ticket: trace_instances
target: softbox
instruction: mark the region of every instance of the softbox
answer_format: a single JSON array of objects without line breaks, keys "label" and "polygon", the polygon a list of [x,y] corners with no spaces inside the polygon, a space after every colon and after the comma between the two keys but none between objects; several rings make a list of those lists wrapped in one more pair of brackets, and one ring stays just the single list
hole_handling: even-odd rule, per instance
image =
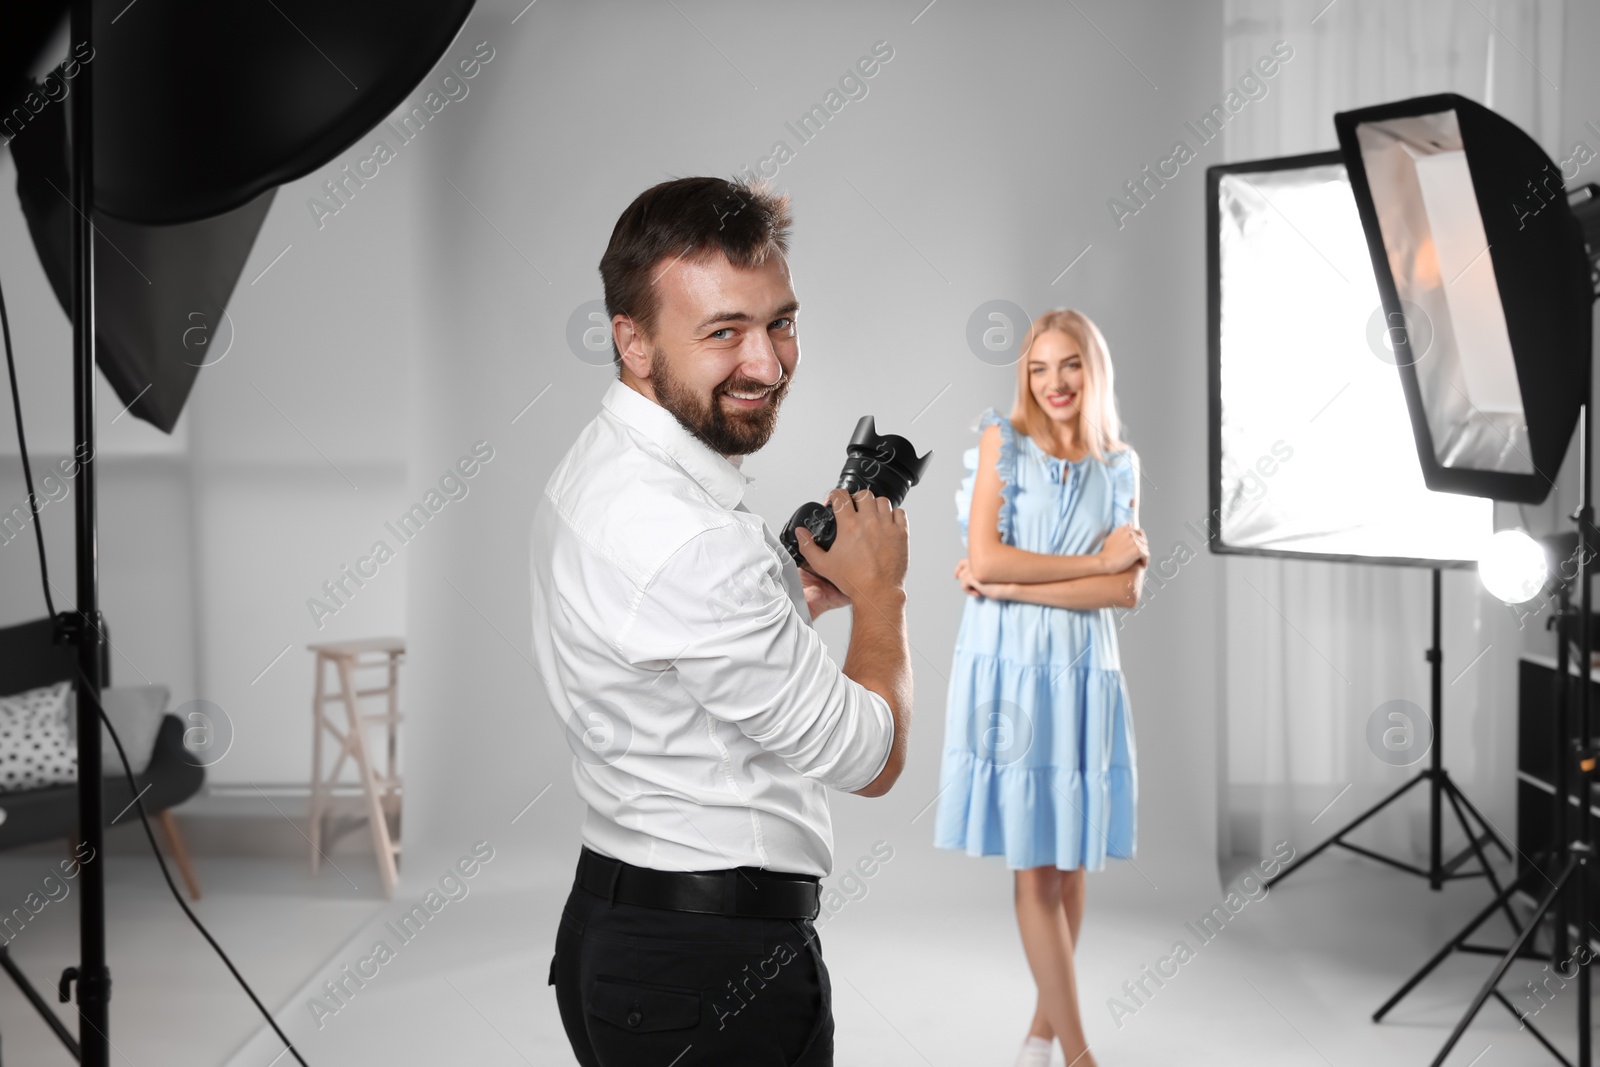
[{"label": "softbox", "polygon": [[[225,310],[277,186],[316,170],[373,128],[406,99],[459,33],[473,0],[351,0],[313,3],[306,0],[241,5],[179,0],[133,4],[93,4],[94,54],[70,54],[66,64],[93,63],[96,361],[124,404],[136,416],[171,433],[201,366],[217,357],[205,339],[226,333]],[[66,177],[66,106],[26,76],[41,46],[39,27],[65,22],[67,5],[59,1],[30,5],[27,19],[1,21],[0,114],[18,170],[18,193],[38,254],[64,311],[70,315],[70,191]],[[45,80],[57,90],[72,83],[60,69]]]}]

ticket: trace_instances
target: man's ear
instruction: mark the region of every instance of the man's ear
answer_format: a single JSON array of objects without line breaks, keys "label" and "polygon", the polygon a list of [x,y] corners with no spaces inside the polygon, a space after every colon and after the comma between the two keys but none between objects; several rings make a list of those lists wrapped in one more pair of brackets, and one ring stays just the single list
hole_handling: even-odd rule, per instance
[{"label": "man's ear", "polygon": [[630,317],[620,313],[612,318],[613,339],[625,367],[637,378],[646,379],[650,377],[651,355],[647,341]]}]

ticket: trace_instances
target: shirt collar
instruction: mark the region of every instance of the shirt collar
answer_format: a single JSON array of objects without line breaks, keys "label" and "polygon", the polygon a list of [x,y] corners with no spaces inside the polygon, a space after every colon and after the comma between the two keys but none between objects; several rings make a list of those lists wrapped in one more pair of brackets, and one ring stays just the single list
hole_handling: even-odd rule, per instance
[{"label": "shirt collar", "polygon": [[618,379],[613,379],[602,397],[602,406],[629,426],[638,431],[660,447],[722,506],[731,510],[739,505],[746,486],[756,479],[741,470],[743,455],[730,460],[713,450],[687,430],[671,412]]}]

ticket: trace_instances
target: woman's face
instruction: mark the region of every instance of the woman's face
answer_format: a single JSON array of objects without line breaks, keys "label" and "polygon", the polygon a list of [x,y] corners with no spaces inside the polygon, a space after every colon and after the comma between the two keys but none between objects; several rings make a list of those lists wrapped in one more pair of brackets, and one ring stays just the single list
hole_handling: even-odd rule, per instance
[{"label": "woman's face", "polygon": [[1035,338],[1027,356],[1030,389],[1040,408],[1054,421],[1060,423],[1075,423],[1079,415],[1084,377],[1084,358],[1076,341],[1062,330],[1048,330]]}]

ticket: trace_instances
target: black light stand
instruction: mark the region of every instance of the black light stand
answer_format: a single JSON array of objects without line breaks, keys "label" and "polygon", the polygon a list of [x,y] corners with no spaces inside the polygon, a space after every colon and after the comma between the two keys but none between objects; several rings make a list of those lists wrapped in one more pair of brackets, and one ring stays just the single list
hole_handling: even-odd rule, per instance
[{"label": "black light stand", "polygon": [[[101,731],[97,712],[101,683],[101,620],[98,605],[98,559],[95,476],[95,347],[94,248],[93,63],[83,63],[69,102],[73,271],[72,299],[75,439],[81,467],[75,505],[76,529],[75,611],[57,615],[59,637],[77,645],[79,666],[75,679],[78,756],[79,839],[88,845],[95,860],[103,857],[102,781],[97,769],[101,767]],[[59,1000],[66,1003],[76,981],[79,1016],[79,1061],[87,1067],[109,1067],[108,1006],[112,982],[106,962],[104,863],[92,861],[83,865],[82,899],[79,907],[80,965],[64,969],[58,987]],[[71,38],[93,49],[91,0],[72,0],[70,20]]]},{"label": "black light stand", "polygon": [[[1508,860],[1512,858],[1505,842],[1454,782],[1442,762],[1442,708],[1441,569],[1432,568],[1432,645],[1424,654],[1430,665],[1430,717],[1432,732],[1429,766],[1351,821],[1320,844],[1264,883],[1270,888],[1334,845],[1427,879],[1432,890],[1439,890],[1447,880],[1486,875],[1498,896],[1502,890],[1482,848],[1484,839],[1496,846]],[[1347,842],[1343,838],[1424,780],[1430,784],[1429,866],[1425,869]],[[1441,796],[1448,801],[1469,843],[1456,856],[1446,861],[1442,856]],[[1482,870],[1458,871],[1458,866],[1474,855]],[[1483,827],[1481,833],[1473,829],[1467,813]],[[1516,919],[1507,905],[1506,912],[1516,929]]]},{"label": "black light stand", "polygon": [[[3,301],[0,319],[45,593],[57,641],[74,645],[79,840],[94,851],[82,867],[79,965],[64,969],[56,989],[62,1004],[78,996],[78,1045],[0,946],[0,965],[82,1064],[108,1067],[110,1053],[103,849],[102,727],[109,731],[131,785],[132,769],[100,702],[107,641],[99,609],[95,442],[97,366],[131,414],[171,434],[196,378],[192,349],[173,342],[201,314],[224,314],[276,189],[327,164],[403,105],[452,48],[473,7],[473,0],[387,0],[384,19],[373,20],[370,3],[336,0],[316,6],[318,63],[305,61],[306,35],[277,5],[230,5],[191,0],[141,6],[126,20],[126,6],[80,0],[32,0],[0,11],[0,114],[9,114],[35,96],[61,101],[63,109],[26,103],[27,129],[4,143],[16,165],[18,200],[46,279],[73,326],[73,398],[77,470],[75,609],[57,612],[50,592]],[[172,882],[137,794],[141,822],[173,896],[298,1062],[304,1060]],[[34,81],[30,70],[64,20],[73,54],[45,80],[73,87],[59,96]],[[96,236],[114,247],[137,247],[142,265],[96,271]],[[483,40],[473,59],[451,57],[466,80],[495,56]],[[97,10],[107,31],[96,40],[92,18]]]},{"label": "black light stand", "polygon": [[[1550,879],[1532,863],[1396,992],[1373,1016],[1376,1023],[1454,950],[1501,956],[1430,1066],[1440,1067],[1484,1003],[1492,996],[1522,1021],[1541,1045],[1566,1067],[1574,1067],[1538,1029],[1515,1009],[1497,987],[1513,960],[1521,958],[1555,961],[1565,958],[1577,964],[1578,1067],[1592,1067],[1590,986],[1592,953],[1566,955],[1568,925],[1576,929],[1581,945],[1587,946],[1590,917],[1590,861],[1594,852],[1594,822],[1589,809],[1595,778],[1597,749],[1592,740],[1589,667],[1592,657],[1590,562],[1595,545],[1600,544],[1594,524],[1591,492],[1589,406],[1586,402],[1579,426],[1580,504],[1573,516],[1577,525],[1579,672],[1578,731],[1574,735],[1568,709],[1570,593],[1565,582],[1558,583],[1557,734],[1561,748],[1556,769],[1556,841],[1567,839],[1565,863],[1523,927],[1512,921],[1515,935],[1509,947],[1502,949],[1468,944],[1467,940],[1498,907],[1509,907],[1509,899],[1536,875]],[[1543,954],[1527,944],[1552,908],[1555,912],[1552,949]],[[1577,828],[1572,827],[1572,770],[1577,770]],[[1584,394],[1592,400],[1592,381]]]}]

